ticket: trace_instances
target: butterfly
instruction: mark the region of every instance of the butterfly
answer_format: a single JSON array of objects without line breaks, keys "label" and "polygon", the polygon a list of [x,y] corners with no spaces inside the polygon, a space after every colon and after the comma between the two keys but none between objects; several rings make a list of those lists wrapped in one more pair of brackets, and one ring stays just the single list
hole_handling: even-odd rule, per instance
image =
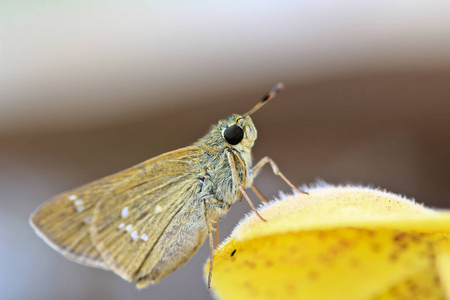
[{"label": "butterfly", "polygon": [[244,197],[256,213],[256,211],[244,188],[251,187],[263,201],[268,201],[252,182],[263,166],[269,163],[275,173],[294,189],[301,193],[279,170],[277,166],[268,156],[252,167],[251,150],[257,137],[257,132],[250,115],[276,96],[283,86],[280,82],[260,100],[257,105],[244,115],[231,114],[227,119],[219,121],[206,135],[191,146],[172,151],[150,159],[130,168],[57,195],[43,204],[30,218],[30,224],[38,235],[53,248],[69,259],[85,265],[113,271],[127,281],[135,280],[138,289],[154,284],[183,265],[191,258],[209,235],[210,246],[210,270],[208,280],[209,288],[212,274],[213,251],[218,241],[218,219],[230,209],[231,204]]}]

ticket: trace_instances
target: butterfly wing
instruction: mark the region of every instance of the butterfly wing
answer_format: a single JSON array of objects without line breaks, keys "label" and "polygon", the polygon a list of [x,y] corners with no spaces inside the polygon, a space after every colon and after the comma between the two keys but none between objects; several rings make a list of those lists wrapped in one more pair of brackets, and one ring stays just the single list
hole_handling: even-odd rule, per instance
[{"label": "butterfly wing", "polygon": [[110,176],[60,194],[47,201],[33,213],[30,219],[30,224],[38,235],[53,248],[68,258],[79,263],[94,267],[110,269],[103,261],[100,254],[91,241],[89,230],[96,204],[104,195],[106,190],[111,186],[114,176]]},{"label": "butterfly wing", "polygon": [[[189,215],[195,213],[187,205],[198,191],[197,178],[192,173],[197,167],[198,147],[186,147],[151,159],[128,169],[59,195],[48,201],[33,214],[30,221],[38,234],[51,246],[70,259],[91,266],[111,269],[128,281],[137,276],[139,270],[166,231],[171,229],[170,223],[175,219],[181,222],[177,216],[180,212]],[[199,240],[204,239],[202,230],[196,235]]]},{"label": "butterfly wing", "polygon": [[197,158],[198,150],[194,147],[189,149],[177,150],[176,155],[153,161],[136,172],[130,178],[128,184],[113,189],[97,204],[94,214],[93,222],[90,228],[92,241],[100,252],[102,258],[111,269],[126,280],[130,281],[134,279],[138,280],[138,287],[144,287],[150,283],[154,283],[173,271],[189,259],[203,242],[207,231],[202,202],[196,200],[201,187],[198,182],[196,170],[200,168]]}]

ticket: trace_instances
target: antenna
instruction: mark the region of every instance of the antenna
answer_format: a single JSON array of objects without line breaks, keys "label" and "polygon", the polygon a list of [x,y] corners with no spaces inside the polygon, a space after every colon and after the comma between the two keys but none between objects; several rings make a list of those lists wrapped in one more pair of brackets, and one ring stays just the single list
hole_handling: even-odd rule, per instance
[{"label": "antenna", "polygon": [[259,109],[270,100],[276,97],[280,91],[284,88],[284,84],[280,82],[279,82],[268,92],[264,95],[258,103],[249,111],[242,116],[242,118],[249,116],[255,112]]}]

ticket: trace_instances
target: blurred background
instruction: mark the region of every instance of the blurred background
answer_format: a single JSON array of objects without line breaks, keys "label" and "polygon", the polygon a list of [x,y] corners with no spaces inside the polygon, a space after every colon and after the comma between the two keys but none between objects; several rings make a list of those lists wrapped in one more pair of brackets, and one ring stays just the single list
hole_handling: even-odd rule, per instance
[{"label": "blurred background", "polygon": [[[331,183],[354,183],[383,188],[438,208],[449,207],[450,173],[450,1],[189,1],[70,1],[4,0],[0,5],[0,299],[212,299],[204,283],[202,269],[208,255],[207,242],[187,264],[155,286],[139,291],[112,273],[85,267],[66,260],[36,236],[28,224],[29,215],[43,202],[58,193],[128,167],[159,154],[191,144],[207,132],[210,126],[231,113],[246,113],[278,80],[285,83],[285,92],[253,116],[259,135],[254,148],[255,161],[270,155],[289,179],[299,185],[313,183],[319,178]],[[255,183],[270,198],[290,189],[266,167]],[[222,240],[251,208],[244,202],[235,204],[220,225]]]}]

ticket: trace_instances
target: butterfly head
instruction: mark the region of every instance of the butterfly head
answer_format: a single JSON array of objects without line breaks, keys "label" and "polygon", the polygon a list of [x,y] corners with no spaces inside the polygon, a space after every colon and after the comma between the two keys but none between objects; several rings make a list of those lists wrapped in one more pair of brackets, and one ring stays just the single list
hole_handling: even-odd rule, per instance
[{"label": "butterfly head", "polygon": [[199,141],[196,145],[204,145],[210,149],[217,149],[217,145],[226,145],[227,147],[231,147],[242,153],[250,153],[251,148],[252,148],[257,137],[257,131],[250,116],[264,105],[270,100],[276,97],[283,87],[283,83],[278,83],[268,92],[260,100],[252,109],[243,115],[233,114],[228,117],[228,119],[219,121],[218,125],[214,126],[209,134]]},{"label": "butterfly head", "polygon": [[242,116],[234,114],[229,117],[222,131],[222,136],[227,143],[234,148],[239,151],[243,151],[250,150],[253,145],[255,141],[257,136],[257,132],[255,127],[250,117],[250,115],[254,113],[264,105],[270,100],[276,97],[279,92],[283,89],[283,83],[278,83],[268,92],[264,95],[258,103],[249,111]]},{"label": "butterfly head", "polygon": [[244,117],[240,115],[234,114],[229,116],[227,120],[221,121],[219,124],[222,137],[227,144],[232,147],[241,152],[247,152],[252,148],[257,137],[257,131],[252,120],[249,116]]}]

